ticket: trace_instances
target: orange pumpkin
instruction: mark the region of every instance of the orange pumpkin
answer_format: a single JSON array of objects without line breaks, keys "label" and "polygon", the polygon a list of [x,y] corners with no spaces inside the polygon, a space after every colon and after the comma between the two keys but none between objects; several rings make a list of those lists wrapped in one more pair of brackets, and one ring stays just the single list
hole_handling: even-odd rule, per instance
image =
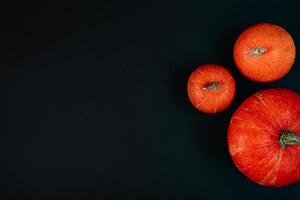
[{"label": "orange pumpkin", "polygon": [[281,88],[273,88],[260,91],[246,99],[235,112],[228,127],[228,142],[230,154],[234,163],[241,172],[251,180],[261,185],[272,187],[280,187],[295,183],[300,181],[300,95],[292,90]]},{"label": "orange pumpkin", "polygon": [[225,68],[221,66],[212,64],[207,64],[200,66],[193,71],[190,76],[188,80],[187,89],[189,99],[194,107],[203,112],[208,113],[215,113],[220,112],[227,108],[230,105],[234,98],[235,92],[235,81],[233,77],[229,71]]},{"label": "orange pumpkin", "polygon": [[294,42],[291,36],[285,29],[280,26],[274,24],[266,23],[261,23],[250,27],[240,34],[235,44],[234,49],[234,60],[239,71],[245,76],[250,79],[254,81],[261,82],[269,82],[277,80],[283,77],[288,73],[292,66],[294,62],[295,58],[296,50]]}]

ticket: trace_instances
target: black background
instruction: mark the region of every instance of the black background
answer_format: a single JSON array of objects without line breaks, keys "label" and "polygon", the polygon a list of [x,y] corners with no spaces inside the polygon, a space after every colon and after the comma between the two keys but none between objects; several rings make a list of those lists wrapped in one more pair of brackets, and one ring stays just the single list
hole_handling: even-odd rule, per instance
[{"label": "black background", "polygon": [[[232,48],[237,35],[247,27],[258,22],[271,22],[279,24],[286,28],[294,38],[298,49],[300,44],[299,1],[205,1],[98,1],[98,3],[44,3],[23,3],[13,2],[1,6],[0,73],[0,169],[1,199],[188,199],[280,199],[300,197],[300,184],[278,189],[262,187],[251,182],[238,172],[230,158],[226,142],[226,129],[232,113],[245,98],[259,89],[270,87],[288,87],[300,92],[298,57],[290,73],[279,81],[267,84],[254,83],[241,76],[235,67],[232,58]],[[198,112],[188,102],[185,89],[188,75],[197,66],[206,63],[214,63],[226,66],[233,74],[237,82],[237,93],[233,105],[225,112],[215,115],[209,115]]]}]

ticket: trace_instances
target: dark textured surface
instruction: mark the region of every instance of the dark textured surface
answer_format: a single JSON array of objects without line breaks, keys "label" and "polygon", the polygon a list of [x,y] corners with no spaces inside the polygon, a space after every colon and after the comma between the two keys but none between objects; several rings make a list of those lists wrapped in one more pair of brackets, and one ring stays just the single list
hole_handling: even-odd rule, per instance
[{"label": "dark textured surface", "polygon": [[[274,83],[264,84],[253,83],[241,76],[234,66],[232,58],[232,48],[235,39],[242,30],[257,22],[272,22],[282,25],[292,34],[299,50],[299,1],[197,1],[118,1],[100,1],[96,4],[80,3],[64,4],[46,3],[41,4],[19,3],[1,6],[1,11],[0,112],[0,178],[1,190],[0,199],[165,199],[268,199],[300,198],[300,184],[278,189],[265,188],[250,182],[236,170],[229,156],[226,141],[226,133],[227,125],[233,112],[246,97],[259,89],[270,87],[287,87],[300,91],[298,57],[290,73],[283,79]],[[225,112],[214,115],[207,115],[196,111],[187,100],[185,89],[188,75],[195,67],[204,63],[214,63],[224,65],[232,71],[237,82],[237,96],[231,107]]]}]

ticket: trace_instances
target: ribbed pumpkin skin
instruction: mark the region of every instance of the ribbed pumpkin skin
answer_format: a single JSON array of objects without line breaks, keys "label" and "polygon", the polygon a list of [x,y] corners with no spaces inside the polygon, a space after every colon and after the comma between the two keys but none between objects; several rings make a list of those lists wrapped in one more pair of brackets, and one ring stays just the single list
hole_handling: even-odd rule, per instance
[{"label": "ribbed pumpkin skin", "polygon": [[283,130],[289,130],[299,135],[300,131],[300,96],[295,92],[291,90],[280,88],[270,89],[259,91],[245,100],[234,113],[228,128],[228,144],[230,154],[234,163],[243,174],[251,180],[261,185],[273,187],[279,187],[298,182],[300,179],[300,145],[292,145],[282,148],[279,144],[279,138]]}]

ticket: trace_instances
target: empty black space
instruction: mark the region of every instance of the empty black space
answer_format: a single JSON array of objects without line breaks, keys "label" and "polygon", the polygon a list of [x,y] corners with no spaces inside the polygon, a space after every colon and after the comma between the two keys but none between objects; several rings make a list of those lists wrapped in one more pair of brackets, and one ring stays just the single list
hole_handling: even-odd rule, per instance
[{"label": "empty black space", "polygon": [[[258,22],[270,22],[279,24],[286,28],[294,38],[298,49],[300,42],[300,28],[299,1],[276,0],[270,1],[238,0],[217,1],[213,0],[129,1],[100,0],[93,3],[87,1],[66,3],[50,1],[31,2],[27,1],[22,3],[9,1],[1,5],[0,12],[1,31],[0,38],[0,200],[25,199],[39,200],[68,199],[213,199],[273,199],[300,198],[300,184],[277,189],[263,187],[251,182],[237,170],[230,158],[226,141],[228,124],[234,111],[246,97],[259,90],[270,87],[287,87],[300,92],[299,56],[289,74],[279,81],[266,84],[255,83],[244,78],[235,67],[232,56],[234,41],[242,30]],[[224,112],[213,115],[203,114],[192,107],[187,98],[186,91],[187,78],[194,68],[205,63],[214,63],[226,66],[233,74],[237,83],[236,97],[231,107]]]}]

